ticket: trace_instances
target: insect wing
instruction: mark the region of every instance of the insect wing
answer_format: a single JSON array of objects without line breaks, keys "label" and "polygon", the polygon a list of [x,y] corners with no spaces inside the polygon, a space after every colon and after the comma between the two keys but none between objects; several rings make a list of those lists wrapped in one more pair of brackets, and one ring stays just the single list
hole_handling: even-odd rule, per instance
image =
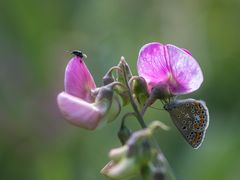
[{"label": "insect wing", "polygon": [[171,102],[170,103],[165,109],[169,112],[172,120],[175,125],[189,144],[194,148],[196,148],[200,147],[201,143],[203,142],[206,130],[208,128],[209,120],[209,116],[208,109],[206,106],[204,101],[191,99],[187,99],[183,100],[178,100]]}]

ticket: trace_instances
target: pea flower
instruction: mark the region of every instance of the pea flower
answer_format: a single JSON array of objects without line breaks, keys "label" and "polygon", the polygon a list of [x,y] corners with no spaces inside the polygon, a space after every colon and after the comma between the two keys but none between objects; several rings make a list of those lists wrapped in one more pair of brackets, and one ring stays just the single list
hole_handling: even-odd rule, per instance
[{"label": "pea flower", "polygon": [[57,98],[58,105],[61,112],[66,119],[71,123],[82,128],[92,130],[98,127],[103,120],[104,119],[112,120],[114,118],[119,114],[120,110],[120,105],[118,99],[114,96],[113,91],[111,84],[103,87],[97,88],[93,78],[81,56],[74,56],[69,62],[66,68],[65,73],[65,77],[64,81],[65,91],[60,93]]},{"label": "pea flower", "polygon": [[143,46],[140,50],[138,58],[137,67],[139,75],[145,79],[147,83],[149,92],[151,92],[154,87],[159,87],[164,88],[163,91],[171,95],[178,95],[190,93],[198,89],[203,81],[203,75],[200,67],[197,61],[196,61],[188,50],[174,46],[175,45],[168,44],[164,45],[160,43],[156,42],[152,42]]}]

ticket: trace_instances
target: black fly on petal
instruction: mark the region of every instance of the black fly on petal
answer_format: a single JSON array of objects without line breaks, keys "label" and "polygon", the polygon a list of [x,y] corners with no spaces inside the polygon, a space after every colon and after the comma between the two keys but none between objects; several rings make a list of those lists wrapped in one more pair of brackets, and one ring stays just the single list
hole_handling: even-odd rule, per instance
[{"label": "black fly on petal", "polygon": [[83,58],[87,58],[87,56],[80,51],[78,50],[74,50],[70,53],[78,57]]}]

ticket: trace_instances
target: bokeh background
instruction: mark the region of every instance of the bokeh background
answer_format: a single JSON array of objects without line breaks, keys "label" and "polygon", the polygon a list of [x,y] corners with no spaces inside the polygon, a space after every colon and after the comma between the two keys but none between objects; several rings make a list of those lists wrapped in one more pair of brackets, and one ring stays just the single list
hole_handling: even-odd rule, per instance
[{"label": "bokeh background", "polygon": [[[99,1],[95,0],[82,1],[72,0],[41,0],[0,0],[0,7],[0,152],[0,180],[48,180],[105,179],[98,172],[108,161],[108,150],[120,145],[116,135],[122,115],[110,125],[93,132],[83,130],[69,124],[61,117],[56,104],[56,95],[63,90],[63,80],[65,67],[71,56],[66,50],[80,49],[88,55],[86,62],[98,85],[101,85],[101,78],[110,67],[118,63],[123,54],[136,75],[136,61],[139,49],[146,43],[154,41],[165,43],[171,43],[189,50],[199,62],[204,72],[205,81],[199,90],[186,96],[205,100],[210,110],[210,124],[204,142],[199,150],[193,150],[184,140],[171,121],[167,112],[151,109],[147,112],[146,117],[148,123],[153,119],[160,119],[172,128],[167,132],[159,132],[156,136],[163,151],[178,178],[186,180],[240,179],[240,118],[240,85],[239,81],[240,75],[240,0],[203,0],[199,1],[183,0],[151,0],[147,1],[133,0],[103,0]],[[128,106],[124,111],[132,110]],[[161,103],[154,105],[160,107]]]}]

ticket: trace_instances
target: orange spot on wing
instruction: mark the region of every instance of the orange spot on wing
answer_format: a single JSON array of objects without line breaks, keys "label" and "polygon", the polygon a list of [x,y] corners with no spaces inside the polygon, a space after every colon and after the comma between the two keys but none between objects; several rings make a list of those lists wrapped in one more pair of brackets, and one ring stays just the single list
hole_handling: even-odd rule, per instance
[{"label": "orange spot on wing", "polygon": [[193,125],[195,129],[199,128],[199,125],[195,123],[194,125]]},{"label": "orange spot on wing", "polygon": [[201,136],[199,132],[196,132],[195,137],[192,142],[193,146],[194,145],[198,142],[197,141],[201,139]]}]

